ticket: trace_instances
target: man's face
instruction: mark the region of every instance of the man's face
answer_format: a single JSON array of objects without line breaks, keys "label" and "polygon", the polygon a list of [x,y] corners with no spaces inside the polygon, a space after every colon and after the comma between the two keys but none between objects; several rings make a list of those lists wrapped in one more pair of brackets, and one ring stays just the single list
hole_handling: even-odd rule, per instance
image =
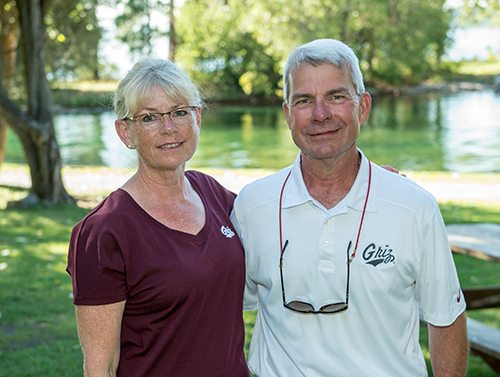
[{"label": "man's face", "polygon": [[360,126],[368,117],[371,105],[371,96],[367,93],[356,95],[354,87],[344,71],[331,64],[323,64],[316,67],[303,62],[299,67],[292,70],[290,80],[290,96],[289,103],[284,104],[285,115],[295,143],[302,152],[304,158],[319,160],[335,159],[344,155],[356,148],[356,141],[359,134]]}]

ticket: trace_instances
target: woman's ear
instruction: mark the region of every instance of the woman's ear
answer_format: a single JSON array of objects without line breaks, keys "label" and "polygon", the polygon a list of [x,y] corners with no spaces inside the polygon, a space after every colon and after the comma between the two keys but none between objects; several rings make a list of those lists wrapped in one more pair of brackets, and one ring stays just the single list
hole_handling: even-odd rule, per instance
[{"label": "woman's ear", "polygon": [[127,124],[127,120],[117,119],[115,122],[115,129],[118,135],[124,144],[130,149],[135,149],[135,147],[130,134],[130,130]]},{"label": "woman's ear", "polygon": [[201,107],[197,107],[196,110],[196,119],[197,125],[199,130],[201,130],[201,123],[202,109]]}]

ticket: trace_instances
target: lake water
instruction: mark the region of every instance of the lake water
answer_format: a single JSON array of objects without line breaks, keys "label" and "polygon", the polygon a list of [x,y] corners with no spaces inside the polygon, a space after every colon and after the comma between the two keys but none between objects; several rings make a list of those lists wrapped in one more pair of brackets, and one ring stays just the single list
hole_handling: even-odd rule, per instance
[{"label": "lake water", "polygon": [[[369,120],[362,126],[358,144],[368,158],[379,164],[389,164],[406,171],[415,170],[470,172],[500,172],[500,94],[487,90],[441,95],[436,94],[414,97],[384,97],[374,99]],[[292,141],[281,107],[245,107],[224,106],[210,108],[203,117],[199,148],[188,168],[214,167],[219,168],[261,168],[280,169],[292,163],[298,151]],[[122,144],[114,130],[114,112],[57,114],[54,121],[64,165],[104,165],[116,168],[124,168],[136,165],[136,155]],[[12,162],[24,162],[23,152],[14,134],[10,131],[5,161]]]}]

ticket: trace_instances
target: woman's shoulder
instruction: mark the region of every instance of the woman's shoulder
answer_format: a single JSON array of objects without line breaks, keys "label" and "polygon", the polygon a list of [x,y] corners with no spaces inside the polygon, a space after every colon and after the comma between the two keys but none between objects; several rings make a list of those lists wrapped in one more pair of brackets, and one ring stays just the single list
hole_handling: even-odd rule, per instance
[{"label": "woman's shoulder", "polygon": [[192,170],[190,170],[185,172],[186,175],[191,183],[195,182],[203,188],[210,188],[211,190],[215,190],[236,195],[230,191],[220,184],[216,179],[211,176],[201,172]]},{"label": "woman's shoulder", "polygon": [[236,194],[230,191],[221,185],[217,180],[212,177],[208,175],[198,171],[193,171],[191,170],[184,173],[198,193],[205,198],[209,202],[213,200],[224,204],[225,207],[229,206],[231,209],[233,204]]},{"label": "woman's shoulder", "polygon": [[90,226],[102,228],[112,226],[117,223],[120,218],[127,214],[129,214],[136,204],[130,196],[125,190],[119,189],[112,192],[100,203],[94,208],[78,223],[76,227]]}]

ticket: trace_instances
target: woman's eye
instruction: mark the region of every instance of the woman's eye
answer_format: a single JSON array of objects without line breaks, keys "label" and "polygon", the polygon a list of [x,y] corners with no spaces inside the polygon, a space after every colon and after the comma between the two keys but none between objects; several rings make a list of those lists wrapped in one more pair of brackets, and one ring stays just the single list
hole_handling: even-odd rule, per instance
[{"label": "woman's eye", "polygon": [[148,114],[144,116],[142,120],[143,122],[148,123],[154,122],[156,120],[156,116],[153,114]]},{"label": "woman's eye", "polygon": [[184,117],[189,114],[188,113],[186,110],[178,110],[174,112],[171,114],[175,117],[180,118]]}]

